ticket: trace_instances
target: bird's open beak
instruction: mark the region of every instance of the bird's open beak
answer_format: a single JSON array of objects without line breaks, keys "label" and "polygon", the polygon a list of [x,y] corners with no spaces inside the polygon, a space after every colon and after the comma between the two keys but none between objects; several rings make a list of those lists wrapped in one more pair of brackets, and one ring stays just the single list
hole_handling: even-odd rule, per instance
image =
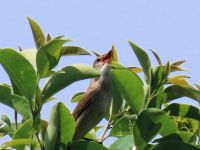
[{"label": "bird's open beak", "polygon": [[110,64],[111,63],[112,51],[109,51],[104,57],[102,60],[103,64],[108,63],[106,64]]}]

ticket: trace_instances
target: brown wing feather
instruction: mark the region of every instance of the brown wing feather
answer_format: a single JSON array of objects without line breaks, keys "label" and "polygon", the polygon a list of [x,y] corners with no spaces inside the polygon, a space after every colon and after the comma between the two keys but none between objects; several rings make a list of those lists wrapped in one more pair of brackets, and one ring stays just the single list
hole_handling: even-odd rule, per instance
[{"label": "brown wing feather", "polygon": [[74,110],[73,115],[75,119],[76,120],[77,120],[84,110],[87,109],[87,108],[94,99],[94,95],[98,90],[97,88],[93,90],[89,90],[85,92],[87,93],[84,94]]}]

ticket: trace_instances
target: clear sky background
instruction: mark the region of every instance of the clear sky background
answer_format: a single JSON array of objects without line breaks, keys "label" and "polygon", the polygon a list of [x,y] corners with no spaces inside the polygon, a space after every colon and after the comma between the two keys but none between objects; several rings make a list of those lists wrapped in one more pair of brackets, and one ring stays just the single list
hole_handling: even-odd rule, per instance
[{"label": "clear sky background", "polygon": [[[35,47],[31,31],[26,16],[30,16],[40,24],[46,34],[49,33],[55,36],[64,34],[66,37],[75,40],[68,45],[77,45],[89,50],[96,51],[100,53],[104,53],[111,49],[112,44],[116,45],[121,64],[128,66],[138,66],[139,64],[127,41],[129,40],[133,41],[145,50],[152,49],[156,51],[161,57],[164,63],[168,60],[171,62],[178,60],[187,60],[187,63],[183,66],[191,72],[185,73],[193,78],[189,80],[192,83],[200,82],[199,59],[200,61],[200,1],[198,0],[149,0],[103,0],[75,0],[71,1],[67,0],[23,0],[19,1],[7,0],[2,0],[0,3],[0,48],[10,47],[17,50],[19,45],[23,48],[33,48]],[[48,119],[49,117],[50,109],[55,102],[59,101],[63,101],[72,111],[74,107],[70,102],[71,97],[77,92],[84,91],[88,84],[88,80],[76,83],[68,87],[63,91],[56,94],[57,100],[45,106],[42,113],[43,118]],[[95,57],[93,56],[82,56],[78,57],[63,57],[56,70],[65,66],[76,63],[82,63],[91,65]],[[7,107],[0,104],[0,115],[5,114],[9,114],[10,118],[13,119],[13,111]],[[0,66],[0,83],[9,83],[8,77]],[[151,53],[149,57],[153,58],[153,64],[157,64]],[[0,144],[6,139],[0,139]],[[187,98],[183,101],[187,102]]]}]

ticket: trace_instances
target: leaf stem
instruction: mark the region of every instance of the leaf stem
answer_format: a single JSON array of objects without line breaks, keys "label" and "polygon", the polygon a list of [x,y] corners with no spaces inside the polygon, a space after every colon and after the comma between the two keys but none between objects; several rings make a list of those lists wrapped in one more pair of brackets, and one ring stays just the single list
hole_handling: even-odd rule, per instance
[{"label": "leaf stem", "polygon": [[16,110],[14,112],[14,116],[15,120],[16,130],[18,127],[18,115]]},{"label": "leaf stem", "polygon": [[[110,129],[110,125],[111,117],[110,117],[104,131],[99,141],[101,143],[105,140],[105,136],[107,131]],[[106,138],[108,138],[107,136]]]}]

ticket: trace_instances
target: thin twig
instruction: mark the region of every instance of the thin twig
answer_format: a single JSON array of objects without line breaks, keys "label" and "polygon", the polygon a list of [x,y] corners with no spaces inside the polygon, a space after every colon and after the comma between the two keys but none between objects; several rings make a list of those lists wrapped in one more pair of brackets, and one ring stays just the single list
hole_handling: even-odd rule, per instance
[{"label": "thin twig", "polygon": [[[108,122],[107,126],[106,126],[104,131],[99,141],[101,144],[104,140],[104,138],[106,133],[110,128],[110,126],[111,116],[108,121]],[[107,137],[106,136],[106,138],[107,138]]]},{"label": "thin twig", "polygon": [[45,149],[38,135],[35,133],[37,139],[39,143],[41,150],[45,150]]},{"label": "thin twig", "polygon": [[15,120],[16,130],[18,127],[18,117],[16,109],[14,112],[14,116]]}]

